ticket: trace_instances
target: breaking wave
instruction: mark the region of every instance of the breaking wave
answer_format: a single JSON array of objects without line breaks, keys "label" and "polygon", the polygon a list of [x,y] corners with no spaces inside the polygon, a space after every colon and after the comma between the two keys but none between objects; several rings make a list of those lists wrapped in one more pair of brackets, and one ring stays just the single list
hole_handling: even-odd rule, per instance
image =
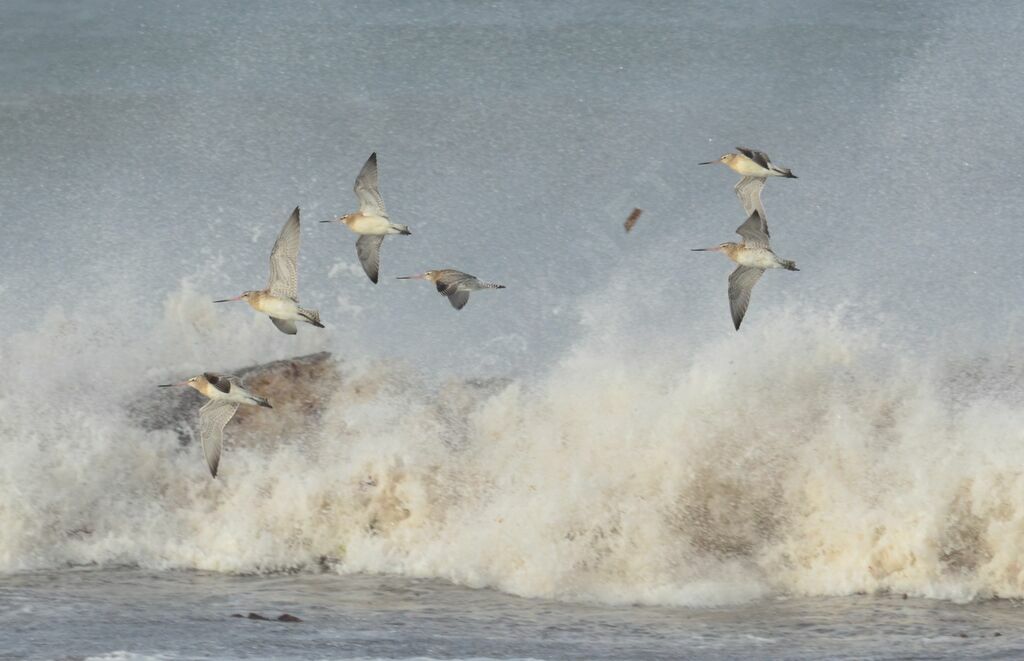
[{"label": "breaking wave", "polygon": [[655,355],[608,349],[629,344],[624,331],[591,326],[565,357],[538,376],[437,382],[408,363],[319,355],[250,377],[276,408],[242,412],[228,428],[221,477],[211,481],[192,434],[198,395],[157,391],[153,384],[215,366],[222,369],[325,350],[325,334],[300,333],[295,343],[263,342],[274,329],[247,310],[218,311],[187,284],[165,302],[164,317],[140,333],[105,315],[52,310],[36,332],[0,339],[6,372],[0,391],[0,571],[83,565],[251,572],[294,570],[383,573],[439,578],[521,595],[612,603],[707,605],[744,601],[772,594],[833,595],[886,590],[953,600],[1024,596],[1024,476],[1024,402],[1020,388],[1021,367],[999,356],[926,357],[887,344],[845,314],[790,305],[725,339],[697,342]]}]

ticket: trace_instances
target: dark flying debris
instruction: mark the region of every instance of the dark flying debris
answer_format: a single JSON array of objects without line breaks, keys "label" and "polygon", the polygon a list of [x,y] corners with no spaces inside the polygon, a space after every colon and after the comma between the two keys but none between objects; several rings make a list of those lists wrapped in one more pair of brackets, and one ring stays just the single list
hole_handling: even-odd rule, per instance
[{"label": "dark flying debris", "polygon": [[635,225],[639,218],[642,213],[642,209],[634,208],[628,217],[624,224],[625,230],[627,233],[630,232]]}]

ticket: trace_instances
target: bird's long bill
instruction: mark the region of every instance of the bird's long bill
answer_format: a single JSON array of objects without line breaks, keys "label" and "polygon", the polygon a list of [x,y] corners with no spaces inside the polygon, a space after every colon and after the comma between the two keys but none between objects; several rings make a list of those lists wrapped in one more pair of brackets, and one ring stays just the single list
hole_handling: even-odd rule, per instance
[{"label": "bird's long bill", "polygon": [[718,252],[722,251],[720,246],[712,246],[714,247],[705,248],[691,249],[691,251],[703,251]]},{"label": "bird's long bill", "polygon": [[164,388],[169,387],[184,386],[188,384],[187,380],[182,382],[175,383],[169,384],[161,384],[156,387]]},{"label": "bird's long bill", "polygon": [[418,275],[403,276],[399,276],[395,279],[426,279],[426,275],[424,274],[420,274]]},{"label": "bird's long bill", "polygon": [[718,161],[711,161],[707,162],[703,162],[697,164],[702,165],[713,164],[717,162]]},{"label": "bird's long bill", "polygon": [[226,299],[222,299],[213,301],[215,303],[230,302],[235,301],[242,300],[243,297],[244,296],[240,295],[238,296]]},{"label": "bird's long bill", "polygon": [[328,220],[318,221],[321,223],[329,223],[338,222],[338,219],[331,219],[333,220]]}]

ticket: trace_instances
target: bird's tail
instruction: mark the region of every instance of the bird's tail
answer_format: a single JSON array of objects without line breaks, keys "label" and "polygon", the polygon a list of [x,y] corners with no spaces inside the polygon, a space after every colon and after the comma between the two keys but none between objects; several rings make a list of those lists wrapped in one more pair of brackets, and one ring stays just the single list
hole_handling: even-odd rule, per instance
[{"label": "bird's tail", "polygon": [[324,325],[320,321],[320,316],[318,310],[303,309],[305,308],[298,308],[299,315],[302,316],[305,321],[310,324],[320,328],[324,328]]},{"label": "bird's tail", "polygon": [[796,267],[795,261],[789,260],[780,260],[782,267],[786,269],[792,271],[797,271],[801,270]]},{"label": "bird's tail", "polygon": [[790,169],[778,167],[776,165],[776,170],[780,173],[782,177],[789,178],[799,178],[792,173]]},{"label": "bird's tail", "polygon": [[407,225],[395,224],[391,224],[389,228],[389,233],[405,235],[409,235],[412,234]]}]

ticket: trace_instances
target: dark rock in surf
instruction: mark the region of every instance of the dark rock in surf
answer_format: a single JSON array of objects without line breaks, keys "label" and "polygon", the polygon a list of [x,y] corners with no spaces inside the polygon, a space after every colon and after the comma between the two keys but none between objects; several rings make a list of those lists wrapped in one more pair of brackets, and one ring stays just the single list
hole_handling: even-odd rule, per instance
[{"label": "dark rock in surf", "polygon": [[[262,435],[276,435],[283,430],[275,426],[287,426],[294,431],[301,422],[314,426],[324,408],[341,383],[340,365],[328,351],[237,369],[227,365],[223,368],[243,379],[247,387],[275,403],[274,416],[258,415],[247,407],[241,407],[232,421],[234,436],[239,439],[258,425]],[[129,412],[142,428],[152,431],[169,429],[176,431],[181,445],[188,445],[194,437],[198,442],[198,420],[197,409],[205,403],[206,399],[191,389],[154,389],[128,405]]]}]

